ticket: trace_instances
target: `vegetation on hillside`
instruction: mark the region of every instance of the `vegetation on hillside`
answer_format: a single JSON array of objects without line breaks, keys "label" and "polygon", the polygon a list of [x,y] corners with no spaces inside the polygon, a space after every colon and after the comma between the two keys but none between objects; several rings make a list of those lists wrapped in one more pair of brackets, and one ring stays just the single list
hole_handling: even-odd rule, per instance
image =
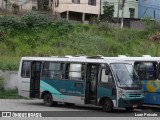
[{"label": "vegetation on hillside", "polygon": [[43,16],[32,13],[28,13],[20,17],[10,16],[0,16],[0,69],[7,70],[5,69],[12,70],[17,70],[20,58],[20,57],[25,56],[50,56],[59,55],[57,56],[66,55],[71,55],[84,54],[89,56],[99,54],[106,56],[116,56],[121,54],[129,56],[140,56],[144,54],[149,54],[153,56],[158,56],[160,55],[158,48],[159,44],[157,42],[149,40],[148,37],[152,32],[153,35],[155,31],[153,28],[152,24],[148,26],[145,31],[127,29],[127,28],[123,29],[115,28],[110,28],[106,25],[101,24],[91,26],[83,24],[73,24],[65,20],[53,21],[49,20]]}]

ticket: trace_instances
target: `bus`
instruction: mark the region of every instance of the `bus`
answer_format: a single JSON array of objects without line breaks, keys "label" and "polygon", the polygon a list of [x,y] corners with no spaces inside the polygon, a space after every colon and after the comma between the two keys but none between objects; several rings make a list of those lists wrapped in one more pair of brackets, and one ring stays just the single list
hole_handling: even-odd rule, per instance
[{"label": "bus", "polygon": [[121,55],[117,57],[104,57],[102,58],[113,60],[120,60],[128,62],[132,64],[137,72],[141,82],[145,98],[144,103],[144,104],[159,105],[160,105],[160,57],[152,57],[149,55],[144,55],[141,57],[128,57],[124,55]]},{"label": "bus", "polygon": [[18,79],[18,91],[19,95],[28,98],[36,98],[43,99],[44,105],[48,106],[52,106],[58,103],[85,105],[99,106],[102,107],[103,111],[109,112],[116,108],[124,108],[129,111],[135,110],[134,108],[142,106],[144,98],[142,87],[138,78],[137,74],[132,65],[126,62],[120,62],[116,60],[109,60],[101,58],[93,57],[83,57],[79,56],[73,57],[66,56],[62,57],[54,56],[56,57],[22,57],[19,68]]}]

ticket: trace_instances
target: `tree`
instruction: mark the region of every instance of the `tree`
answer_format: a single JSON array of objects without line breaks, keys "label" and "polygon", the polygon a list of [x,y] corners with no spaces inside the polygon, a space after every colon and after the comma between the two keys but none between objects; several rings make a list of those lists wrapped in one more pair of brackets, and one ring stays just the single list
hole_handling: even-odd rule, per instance
[{"label": "tree", "polygon": [[15,3],[12,4],[13,12],[15,14],[17,14],[19,11],[19,5]]},{"label": "tree", "polygon": [[113,19],[114,9],[114,5],[110,4],[108,3],[110,2],[105,1],[103,5],[103,13],[104,13],[102,17],[103,19],[109,21],[110,23]]}]

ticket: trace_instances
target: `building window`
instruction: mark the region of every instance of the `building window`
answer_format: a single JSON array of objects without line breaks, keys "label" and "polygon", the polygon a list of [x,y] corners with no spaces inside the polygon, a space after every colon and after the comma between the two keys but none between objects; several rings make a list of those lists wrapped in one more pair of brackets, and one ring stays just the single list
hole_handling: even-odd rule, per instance
[{"label": "building window", "polygon": [[59,0],[56,0],[55,3],[55,7],[58,7],[59,5]]},{"label": "building window", "polygon": [[30,78],[31,68],[31,62],[27,61],[24,61],[22,64],[21,76],[25,78]]},{"label": "building window", "polygon": [[79,4],[80,4],[80,0],[72,0],[72,3]]},{"label": "building window", "polygon": [[42,76],[43,78],[56,79],[62,79],[63,77],[63,71],[64,65],[65,64],[61,63],[56,62],[58,63],[54,62],[45,62],[43,65],[43,71]]},{"label": "building window", "polygon": [[135,8],[129,8],[130,16],[130,18],[135,18]]},{"label": "building window", "polygon": [[70,63],[66,65],[66,79],[73,80],[84,80],[85,68],[85,64],[74,63]]},{"label": "building window", "polygon": [[96,0],[88,0],[88,5],[91,5],[96,6]]},{"label": "building window", "polygon": [[155,62],[139,62],[135,63],[135,68],[138,73],[139,76],[141,80],[153,80],[157,79],[157,63]]}]

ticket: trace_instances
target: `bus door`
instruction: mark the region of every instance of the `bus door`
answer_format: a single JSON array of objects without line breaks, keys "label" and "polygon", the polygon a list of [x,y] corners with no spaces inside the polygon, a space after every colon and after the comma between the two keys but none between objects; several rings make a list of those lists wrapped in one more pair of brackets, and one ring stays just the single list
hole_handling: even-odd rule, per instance
[{"label": "bus door", "polygon": [[86,64],[84,63],[67,63],[66,66],[66,76],[65,78],[69,80],[65,80],[66,92],[66,102],[71,103],[84,104],[85,94],[85,72]]},{"label": "bus door", "polygon": [[30,97],[33,98],[39,98],[40,96],[40,82],[41,68],[41,62],[37,61],[33,61],[32,63],[31,61],[31,73],[30,88]]},{"label": "bus door", "polygon": [[87,71],[86,78],[86,88],[85,103],[88,104],[96,104],[97,102],[97,90],[98,76],[99,68],[99,64],[89,63],[88,65],[87,63],[87,68],[86,73]]}]

